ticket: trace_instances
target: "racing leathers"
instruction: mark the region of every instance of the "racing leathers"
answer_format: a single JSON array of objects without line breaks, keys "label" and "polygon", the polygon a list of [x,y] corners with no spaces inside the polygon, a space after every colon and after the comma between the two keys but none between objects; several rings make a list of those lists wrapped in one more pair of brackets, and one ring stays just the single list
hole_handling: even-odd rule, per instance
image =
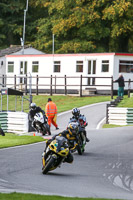
[{"label": "racing leathers", "polygon": [[83,115],[80,114],[76,116],[74,115],[73,114],[72,118],[70,118],[70,122],[78,122],[79,126],[79,132],[83,132],[86,138],[86,142],[89,142],[90,141],[87,136],[87,134],[85,128],[88,124],[86,121],[86,117]]}]

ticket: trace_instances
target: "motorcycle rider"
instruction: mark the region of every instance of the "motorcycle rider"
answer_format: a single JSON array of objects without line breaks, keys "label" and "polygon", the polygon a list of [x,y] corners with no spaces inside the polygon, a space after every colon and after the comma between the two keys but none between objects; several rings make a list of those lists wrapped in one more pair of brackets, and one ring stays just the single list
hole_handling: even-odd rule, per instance
[{"label": "motorcycle rider", "polygon": [[[76,121],[80,124],[79,131],[82,131],[84,134],[86,138],[86,142],[87,142],[91,141],[87,138],[87,134],[85,128],[88,124],[86,121],[86,120],[85,116],[80,114],[80,110],[77,108],[73,108],[72,111],[72,115],[73,115],[71,119],[70,117],[70,121]],[[82,119],[83,123],[81,126],[80,122],[80,119]]]},{"label": "motorcycle rider", "polygon": [[38,106],[37,107],[35,103],[31,103],[30,106],[29,116],[29,120],[32,121],[32,126],[36,131],[36,128],[34,118],[35,114],[39,112],[42,112],[43,116],[47,118],[45,115],[45,111],[43,110]]},{"label": "motorcycle rider", "polygon": [[62,136],[66,138],[68,142],[69,148],[70,150],[68,155],[66,159],[65,158],[65,162],[72,163],[73,161],[73,156],[72,154],[75,150],[76,152],[76,147],[78,143],[78,136],[79,126],[77,122],[73,122],[69,123],[69,124],[66,130],[63,131],[58,134],[54,135],[51,139],[47,140],[46,145],[44,152],[46,152],[46,150],[49,144],[58,136]]}]

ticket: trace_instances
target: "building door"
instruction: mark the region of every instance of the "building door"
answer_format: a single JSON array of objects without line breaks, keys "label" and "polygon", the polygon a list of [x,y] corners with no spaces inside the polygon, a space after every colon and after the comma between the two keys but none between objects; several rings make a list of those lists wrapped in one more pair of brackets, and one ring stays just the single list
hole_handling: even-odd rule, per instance
[{"label": "building door", "polygon": [[[88,60],[88,75],[90,75],[91,76],[96,74],[96,60]],[[95,78],[90,78],[89,76],[88,81],[88,85],[95,85]]]},{"label": "building door", "polygon": [[[27,61],[20,61],[20,83],[25,84],[25,80],[26,81],[24,77],[25,74],[26,76],[27,72]],[[21,76],[22,76],[22,77],[21,78]]]}]

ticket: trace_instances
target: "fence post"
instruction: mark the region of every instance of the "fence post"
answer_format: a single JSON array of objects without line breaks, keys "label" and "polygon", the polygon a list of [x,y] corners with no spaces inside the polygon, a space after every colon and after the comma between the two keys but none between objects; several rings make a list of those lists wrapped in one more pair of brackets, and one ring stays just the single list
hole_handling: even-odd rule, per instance
[{"label": "fence post", "polygon": [[55,95],[56,93],[56,74],[55,76]]},{"label": "fence post", "polygon": [[108,109],[110,105],[111,104],[106,104],[106,124],[110,123],[108,121]]},{"label": "fence post", "polygon": [[66,75],[64,76],[65,86],[65,95],[67,95],[67,84]]},{"label": "fence post", "polygon": [[36,95],[38,95],[38,74],[36,77]]},{"label": "fence post", "polygon": [[27,95],[27,75],[26,73],[25,82],[25,95]]},{"label": "fence post", "polygon": [[51,74],[50,83],[50,96],[52,96],[52,76]]},{"label": "fence post", "polygon": [[5,80],[4,82],[5,78],[4,80],[4,75],[2,75],[2,87],[5,87]]},{"label": "fence post", "polygon": [[113,75],[111,78],[111,99],[113,99]]},{"label": "fence post", "polygon": [[131,84],[131,79],[129,79],[128,82],[128,98],[130,98],[130,94]]},{"label": "fence post", "polygon": [[82,74],[80,77],[80,97],[82,97]]},{"label": "fence post", "polygon": [[14,75],[14,88],[16,91],[16,75]]}]

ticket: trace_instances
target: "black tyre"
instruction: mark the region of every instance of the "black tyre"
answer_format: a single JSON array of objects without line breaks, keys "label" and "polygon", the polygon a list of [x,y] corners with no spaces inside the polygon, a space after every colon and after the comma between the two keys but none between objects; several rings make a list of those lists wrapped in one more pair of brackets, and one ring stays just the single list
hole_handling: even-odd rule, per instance
[{"label": "black tyre", "polygon": [[84,150],[85,145],[84,144],[82,135],[81,134],[79,141],[80,141],[78,146],[77,147],[78,154],[81,155],[84,153],[85,149]]},{"label": "black tyre", "polygon": [[42,169],[42,173],[45,174],[49,173],[47,172],[51,170],[49,169],[54,165],[55,159],[55,158],[51,156],[51,157],[44,168]]},{"label": "black tyre", "polygon": [[78,146],[77,145],[77,150],[79,155],[82,155],[84,151],[83,144],[83,142],[80,136],[80,142]]},{"label": "black tyre", "polygon": [[46,128],[48,135],[51,135],[50,127],[47,123],[46,125]]},{"label": "black tyre", "polygon": [[48,124],[44,124],[42,128],[43,129],[43,133],[41,134],[45,135],[46,134],[51,135],[50,128]]},{"label": "black tyre", "polygon": [[83,154],[83,152],[79,144],[77,147],[78,154],[81,155]]}]

